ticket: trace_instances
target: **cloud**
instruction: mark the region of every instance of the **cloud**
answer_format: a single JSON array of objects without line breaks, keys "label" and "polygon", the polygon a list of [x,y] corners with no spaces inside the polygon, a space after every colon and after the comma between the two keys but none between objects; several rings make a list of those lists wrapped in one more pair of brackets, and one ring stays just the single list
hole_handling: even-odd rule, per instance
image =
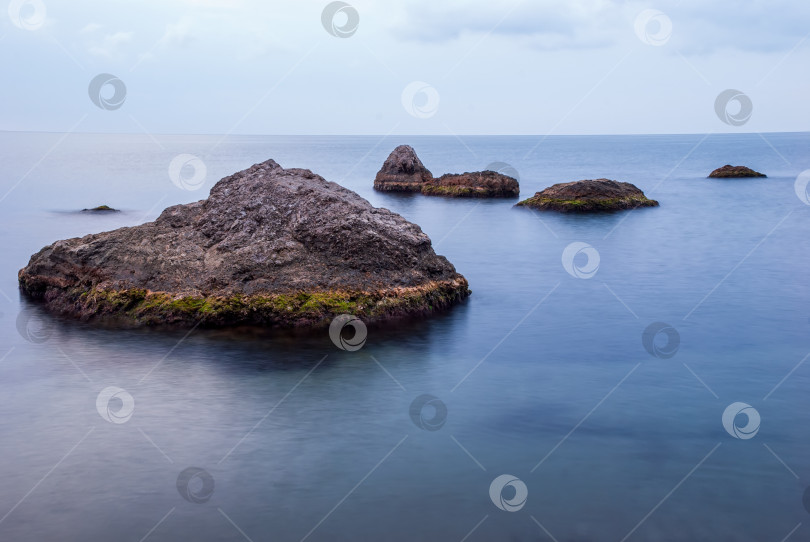
[{"label": "cloud", "polygon": [[[215,13],[210,10],[201,9],[184,14],[175,22],[167,24],[162,35],[142,53],[138,57],[138,62],[151,61],[166,54],[173,55],[196,55],[207,62],[211,62],[216,57],[226,58],[225,62],[248,61],[263,57],[272,52],[284,52],[282,39],[268,30],[268,20],[273,20],[266,14],[250,12],[253,18],[247,17],[244,11],[223,10]],[[216,0],[182,0],[186,2],[202,2],[208,7],[221,7]],[[227,8],[233,8],[233,4],[227,4]]]},{"label": "cloud", "polygon": [[218,8],[235,9],[243,6],[243,2],[239,0],[181,0],[181,2],[192,7],[201,8]]},{"label": "cloud", "polygon": [[192,32],[193,26],[192,20],[188,17],[183,17],[177,22],[172,24],[168,24],[164,33],[159,42],[159,47],[176,46],[185,46],[195,38]]},{"label": "cloud", "polygon": [[400,39],[438,42],[452,40],[471,34],[487,34],[517,38],[530,38],[529,42],[540,47],[571,47],[578,48],[604,43],[605,28],[610,26],[608,20],[617,18],[618,12],[613,1],[607,0],[553,0],[537,4],[524,3],[507,5],[490,2],[463,2],[452,0],[447,2],[418,2],[410,5],[401,23],[396,25],[394,31]]},{"label": "cloud", "polygon": [[104,27],[102,25],[95,23],[89,23],[78,32],[81,34],[88,34],[92,33]]},{"label": "cloud", "polygon": [[[126,108],[150,130],[170,132],[225,133],[271,88],[272,95],[253,110],[237,130],[247,133],[387,133],[395,126],[398,133],[539,133],[694,132],[726,129],[713,112],[714,97],[728,87],[749,92],[757,107],[747,130],[806,130],[808,115],[800,102],[809,85],[810,38],[788,55],[810,29],[810,3],[806,0],[679,0],[505,0],[500,3],[489,0],[347,0],[360,12],[360,30],[350,39],[335,39],[322,27],[321,12],[330,0],[271,2],[264,0],[145,0],[135,3],[77,0],[46,33],[8,32],[0,52],[9,79],[18,83],[3,87],[5,102],[18,104],[0,126],[66,130],[80,117],[87,98],[66,92],[43,105],[42,95],[56,73],[62,84],[80,88],[91,70],[124,75],[133,95]],[[442,106],[435,118],[412,120],[401,106],[401,90],[414,79],[430,82],[441,92]],[[635,35],[634,20],[644,9],[661,9],[673,22],[672,38],[659,48],[645,44]],[[77,70],[56,47],[30,47],[30,38],[51,33],[88,72]],[[137,129],[107,114],[80,128],[101,131]]]},{"label": "cloud", "polygon": [[172,47],[185,47],[194,41],[195,37],[193,33],[193,22],[191,18],[187,16],[183,16],[178,22],[166,25],[164,33],[151,48],[147,51],[138,55],[137,65],[145,61],[151,60],[155,58],[157,53],[164,51]]},{"label": "cloud", "polygon": [[108,58],[112,58],[118,55],[119,49],[121,45],[131,42],[134,35],[134,32],[115,32],[117,33],[105,35],[101,42],[90,46],[87,51],[93,55]]},{"label": "cloud", "polygon": [[633,20],[643,9],[654,8],[662,10],[673,22],[672,46],[684,53],[701,54],[729,48],[745,51],[769,52],[790,50],[807,34],[810,17],[810,2],[798,2],[791,0],[755,0],[740,2],[735,0],[691,1],[687,0],[672,6],[646,1],[619,2],[615,0],[545,0],[532,3],[512,0],[509,4],[480,0],[448,0],[441,2],[430,0],[416,0],[402,7],[391,29],[394,35],[401,40],[431,43],[449,42],[471,36],[489,36],[512,40],[530,47],[549,50],[599,48],[634,41]]},{"label": "cloud", "polygon": [[602,46],[613,41],[611,34],[622,14],[613,0],[550,0],[534,4],[524,3],[500,4],[480,1],[466,2],[452,0],[447,2],[419,2],[409,5],[404,17],[394,25],[394,34],[401,39],[431,42],[441,42],[454,40],[471,35],[490,35],[516,39],[530,46],[543,49],[571,48],[576,49]]},{"label": "cloud", "polygon": [[711,2],[692,2],[674,7],[667,13],[673,21],[673,41],[686,54],[698,54],[711,53],[723,49],[736,49],[741,51],[772,52],[791,50],[807,34],[810,17],[810,2],[796,2],[785,0],[734,2],[723,0]]}]

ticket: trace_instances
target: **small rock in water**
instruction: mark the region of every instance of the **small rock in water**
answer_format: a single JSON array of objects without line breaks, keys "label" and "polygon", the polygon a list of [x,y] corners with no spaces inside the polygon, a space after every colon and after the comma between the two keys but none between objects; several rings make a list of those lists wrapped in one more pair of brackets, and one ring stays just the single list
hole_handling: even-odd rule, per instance
[{"label": "small rock in water", "polygon": [[374,183],[374,189],[382,191],[417,192],[427,195],[454,197],[517,197],[519,193],[519,184],[516,179],[493,171],[468,172],[461,174],[447,174],[435,179],[432,174],[423,164],[411,146],[401,144],[391,153],[376,176]]},{"label": "small rock in water", "polygon": [[393,150],[377,174],[374,183],[374,189],[382,191],[409,192],[420,192],[424,183],[433,180],[433,175],[422,163],[411,146],[407,145],[400,145]]},{"label": "small rock in water", "polygon": [[711,172],[708,177],[711,178],[736,178],[759,177],[767,177],[766,175],[744,166],[738,166],[726,165]]},{"label": "small rock in water", "polygon": [[447,174],[426,183],[422,187],[422,194],[455,197],[517,197],[519,193],[519,184],[516,179],[500,173],[486,170],[486,171],[457,174]]},{"label": "small rock in water", "polygon": [[110,207],[106,205],[101,205],[96,207],[88,209],[87,208],[82,210],[82,212],[119,212],[118,210]]},{"label": "small rock in water", "polygon": [[611,211],[658,206],[659,202],[647,198],[642,191],[630,183],[604,179],[584,180],[573,182],[556,184],[536,193],[533,197],[519,202],[517,206],[525,206],[542,210],[551,210],[563,212],[592,212]]}]

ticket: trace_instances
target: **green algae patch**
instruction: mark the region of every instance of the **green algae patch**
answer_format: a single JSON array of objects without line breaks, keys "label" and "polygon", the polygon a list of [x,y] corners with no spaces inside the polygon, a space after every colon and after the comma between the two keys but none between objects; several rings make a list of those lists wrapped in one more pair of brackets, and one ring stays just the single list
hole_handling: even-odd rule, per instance
[{"label": "green algae patch", "polygon": [[458,198],[517,198],[519,194],[519,184],[516,179],[493,171],[478,172],[455,174],[445,174],[438,178],[425,182],[421,187],[422,194],[432,196],[440,196]]},{"label": "green algae patch", "polygon": [[452,197],[492,197],[492,192],[484,188],[478,188],[462,186],[445,186],[427,183],[422,186],[421,192],[426,195],[432,195]]},{"label": "green algae patch", "polygon": [[419,286],[398,288],[380,291],[326,291],[247,295],[235,294],[227,296],[175,295],[165,292],[154,292],[141,289],[113,289],[95,288],[85,291],[74,289],[58,292],[63,298],[59,304],[81,314],[83,319],[125,319],[136,325],[169,325],[191,323],[205,326],[260,325],[286,327],[327,325],[338,314],[352,314],[370,322],[384,320],[414,314],[426,314],[444,309],[466,298],[470,293],[467,280],[460,276],[450,280],[430,282]]},{"label": "green algae patch", "polygon": [[603,198],[559,199],[543,197],[537,195],[520,202],[515,205],[529,207],[542,210],[553,210],[563,212],[588,212],[611,211],[631,209],[642,207],[654,207],[659,205],[658,201],[643,197]]}]

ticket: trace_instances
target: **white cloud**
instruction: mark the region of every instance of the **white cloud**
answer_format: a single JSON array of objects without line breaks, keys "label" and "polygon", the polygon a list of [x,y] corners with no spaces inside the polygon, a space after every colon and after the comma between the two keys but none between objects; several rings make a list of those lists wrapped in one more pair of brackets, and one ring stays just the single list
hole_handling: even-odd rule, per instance
[{"label": "white cloud", "polygon": [[[462,39],[466,36],[491,36],[520,41],[528,46],[549,50],[599,48],[634,39],[631,25],[635,15],[647,8],[660,9],[670,17],[674,24],[673,46],[685,53],[709,53],[723,48],[765,52],[790,50],[807,32],[807,22],[810,17],[810,2],[798,2],[791,0],[754,0],[743,2],[732,0],[688,0],[669,6],[664,2],[601,0],[550,0],[501,3],[484,0],[414,0],[405,4],[399,4],[397,16],[392,16],[391,30],[395,36],[405,41],[444,42]],[[392,3],[391,12],[397,12],[397,3]]]},{"label": "white cloud", "polygon": [[[146,46],[147,50],[138,56],[138,63],[153,60],[167,53],[182,55],[194,54],[207,60],[224,55],[232,61],[248,61],[263,57],[272,52],[282,51],[284,46],[280,38],[276,35],[279,30],[277,22],[265,12],[254,10],[214,12],[210,10],[201,9],[184,14],[175,22],[167,24],[161,37],[154,43]],[[204,2],[206,6],[220,7],[216,1],[204,0],[181,0],[185,2]],[[233,4],[227,4],[228,8],[233,8]]]},{"label": "white cloud", "polygon": [[393,24],[394,34],[401,39],[438,42],[458,39],[470,34],[502,36],[520,40],[528,38],[525,43],[543,49],[572,48],[577,49],[604,45],[615,31],[622,14],[614,0],[548,0],[536,3],[523,2],[507,4],[475,0],[471,1],[450,0],[446,2],[421,1],[409,4],[403,17]]},{"label": "white cloud", "polygon": [[668,14],[673,21],[675,44],[686,54],[703,54],[725,49],[763,52],[788,51],[807,35],[807,23],[810,18],[810,1],[794,2],[790,0],[775,0],[767,1],[757,0],[742,2],[724,0],[709,2],[693,2],[673,7]]},{"label": "white cloud", "polygon": [[[138,4],[76,0],[49,31],[88,71],[77,70],[57,48],[30,48],[31,33],[10,33],[0,51],[0,60],[17,84],[2,87],[4,102],[21,104],[18,119],[4,119],[0,126],[30,125],[49,129],[74,123],[86,102],[68,93],[44,112],[38,89],[47,88],[55,71],[70,87],[81,88],[90,70],[120,74],[131,86],[133,99],[126,106],[150,131],[224,133],[244,118],[237,130],[247,133],[388,133],[395,124],[402,133],[578,133],[714,131],[725,128],[713,112],[714,97],[728,87],[748,92],[756,103],[754,119],[745,127],[752,130],[806,130],[809,115],[800,103],[810,81],[806,66],[810,52],[810,39],[791,52],[810,28],[810,3],[806,0],[682,0],[678,3],[661,0],[454,0],[347,0],[360,14],[359,32],[347,40],[331,37],[322,25],[321,12],[330,0],[142,0]],[[401,90],[412,80],[428,81],[440,91],[442,104],[437,116],[427,120],[410,118],[400,104]],[[637,37],[633,22],[643,9],[662,9],[674,24],[671,39],[662,47],[648,46]],[[85,129],[126,130],[113,116],[103,116]],[[32,75],[30,65],[43,66],[42,75]],[[251,109],[271,89],[267,99]]]},{"label": "white cloud", "polygon": [[105,35],[101,42],[89,47],[88,52],[93,55],[108,58],[112,58],[118,55],[119,49],[122,45],[131,42],[134,35],[134,32],[115,32],[117,33]]},{"label": "white cloud", "polygon": [[95,23],[89,23],[78,32],[81,34],[88,34],[92,33],[104,27],[102,25]]},{"label": "white cloud", "polygon": [[192,31],[193,24],[190,17],[184,15],[178,22],[167,25],[164,34],[159,41],[159,46],[165,47],[170,45],[183,46],[188,44],[194,37]]}]

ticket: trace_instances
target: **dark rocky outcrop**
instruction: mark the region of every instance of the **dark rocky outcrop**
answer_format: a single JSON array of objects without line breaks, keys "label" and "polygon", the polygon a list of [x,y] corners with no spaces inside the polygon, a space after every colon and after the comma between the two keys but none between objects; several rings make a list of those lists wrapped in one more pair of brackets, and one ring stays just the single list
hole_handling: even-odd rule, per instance
[{"label": "dark rocky outcrop", "polygon": [[516,179],[496,172],[488,171],[457,174],[445,174],[438,178],[423,184],[421,190],[423,194],[456,197],[517,197],[519,193],[519,185]]},{"label": "dark rocky outcrop", "polygon": [[377,174],[374,183],[374,189],[382,191],[409,192],[451,197],[517,197],[519,193],[519,184],[516,179],[493,171],[486,171],[458,174],[446,174],[436,179],[422,163],[410,145],[400,145],[392,151]]},{"label": "dark rocky outcrop", "polygon": [[543,210],[551,210],[565,212],[594,212],[633,209],[639,207],[659,206],[659,202],[647,198],[642,191],[630,183],[613,181],[608,179],[596,179],[556,184],[517,204]]},{"label": "dark rocky outcrop", "polygon": [[374,183],[374,189],[382,191],[409,192],[420,192],[424,183],[433,180],[433,175],[422,163],[411,146],[407,145],[400,145],[392,151],[377,174]]},{"label": "dark rocky outcrop", "polygon": [[766,177],[766,175],[753,170],[744,166],[738,166],[726,165],[717,169],[716,169],[709,174],[708,178],[736,178],[759,177]]},{"label": "dark rocky outcrop", "polygon": [[468,283],[444,257],[435,254],[428,236],[416,225],[389,210],[374,207],[357,194],[304,169],[284,169],[270,160],[218,181],[207,200],[167,208],[153,223],[54,242],[31,257],[29,264],[18,273],[20,287],[25,294],[43,301],[50,310],[83,319],[108,318],[140,324],[200,323],[204,325],[253,324],[275,326],[326,325],[336,314],[351,313],[368,322],[401,316],[428,313],[460,301],[469,294]]},{"label": "dark rocky outcrop", "polygon": [[82,209],[82,212],[118,212],[118,210],[113,208],[106,205],[101,205],[96,207],[87,209]]}]

